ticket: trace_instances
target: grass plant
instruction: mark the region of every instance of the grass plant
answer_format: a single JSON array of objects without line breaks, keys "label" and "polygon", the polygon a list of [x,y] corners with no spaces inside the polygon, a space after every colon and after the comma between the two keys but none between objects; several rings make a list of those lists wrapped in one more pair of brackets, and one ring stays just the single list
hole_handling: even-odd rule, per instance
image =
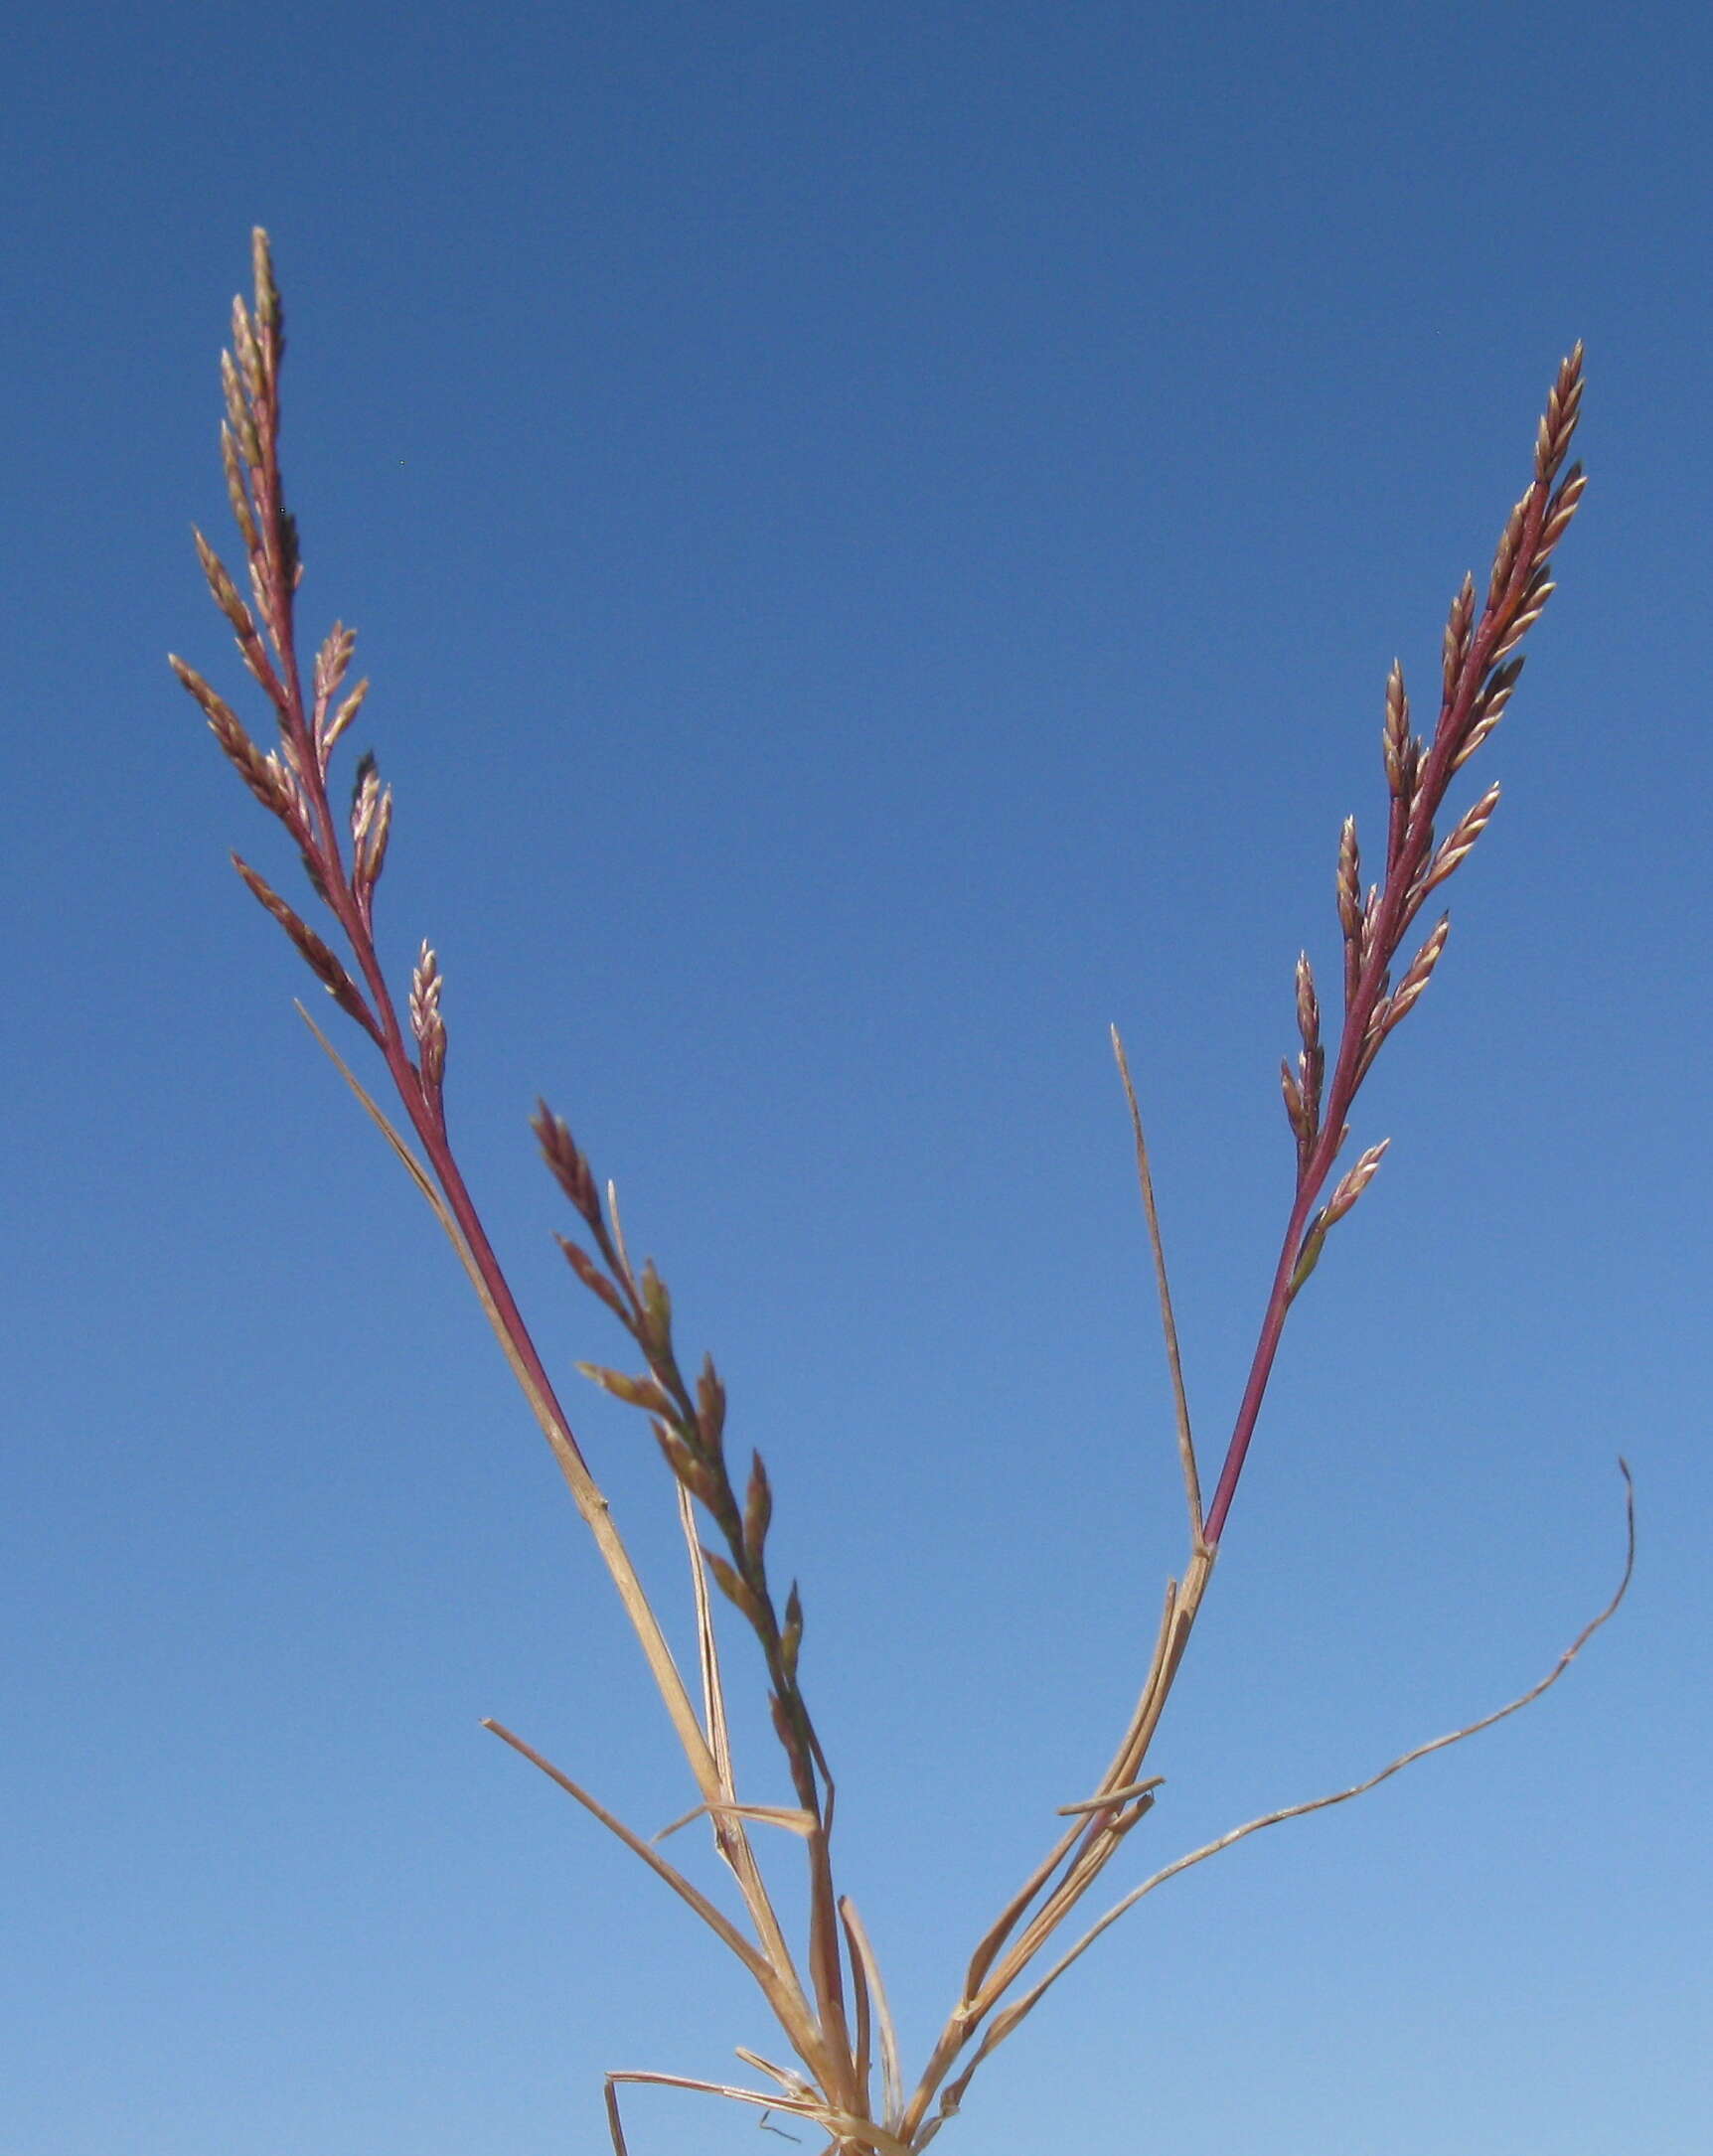
[{"label": "grass plant", "polygon": [[[803,1685],[803,1598],[770,1569],[771,1480],[758,1452],[738,1466],[727,1444],[727,1395],[712,1359],[681,1360],[671,1296],[653,1261],[632,1261],[613,1183],[601,1181],[565,1122],[543,1104],[533,1130],[574,1225],[559,1241],[572,1274],[629,1341],[624,1367],[584,1362],[582,1374],[642,1416],[670,1470],[686,1553],[701,1666],[687,1681],[514,1297],[452,1149],[444,1106],[447,1039],[438,957],[425,941],[400,1001],[376,952],[375,909],[394,813],[371,753],[357,759],[348,815],[332,805],[333,752],[362,711],[368,682],[349,684],[356,634],[336,621],[303,674],[295,619],[303,565],[279,471],[282,314],[265,233],[254,233],[252,300],[234,300],[220,443],[248,596],[199,531],[200,564],[247,669],[277,720],[278,742],[264,751],[221,693],[181,658],[170,662],[241,778],[295,846],[329,939],[238,854],[235,869],[384,1066],[401,1129],[310,1018],[309,1023],[432,1209],[464,1268],[609,1573],[688,1766],[696,1803],[676,1825],[704,1818],[725,1883],[723,1903],[509,1728],[486,1725],[623,1842],[717,1935],[765,1998],[791,2060],[736,2052],[763,2086],[703,2082],[664,2071],[610,2074],[604,2093],[613,2149],[627,2156],[619,2088],[647,2082],[701,2090],[806,2123],[826,2139],[824,2156],[916,2156],[957,2113],[976,2073],[1102,1931],[1164,1882],[1261,1829],[1357,1796],[1403,1769],[1515,1713],[1554,1684],[1624,1597],[1635,1557],[1634,1509],[1625,1467],[1628,1549],[1619,1589],[1539,1683],[1489,1714],[1411,1750],[1356,1785],[1256,1817],[1152,1873],[1091,1923],[1072,1921],[1157,1797],[1151,1751],[1212,1576],[1290,1310],[1334,1231],[1373,1183],[1388,1142],[1368,1145],[1341,1168],[1358,1095],[1377,1057],[1425,993],[1446,947],[1450,917],[1422,918],[1485,832],[1500,795],[1495,784],[1459,812],[1447,808],[1455,783],[1497,726],[1523,671],[1522,645],[1553,593],[1552,560],[1585,492],[1581,467],[1567,462],[1584,388],[1580,346],[1561,364],[1536,434],[1530,478],[1503,529],[1483,591],[1467,575],[1449,610],[1432,733],[1417,734],[1401,669],[1393,666],[1383,698],[1384,837],[1367,886],[1353,817],[1338,836],[1334,889],[1343,956],[1335,1039],[1329,1042],[1308,955],[1295,970],[1296,1053],[1282,1065],[1283,1100],[1296,1155],[1295,1187],[1246,1384],[1207,1503],[1189,1411],[1142,1118],[1120,1035],[1112,1040],[1129,1114],[1173,1394],[1186,1520],[1181,1576],[1168,1581],[1153,1654],[1105,1774],[1086,1796],[1064,1806],[1052,1841],[974,1946],[946,2020],[919,2068],[906,2069],[872,1941],[835,1871],[835,1778]],[[786,1807],[745,1801],[732,1769],[715,1608],[723,1601],[753,1636],[795,1802]],[[784,1852],[808,1871],[806,1937],[789,1941],[768,1881]]]}]

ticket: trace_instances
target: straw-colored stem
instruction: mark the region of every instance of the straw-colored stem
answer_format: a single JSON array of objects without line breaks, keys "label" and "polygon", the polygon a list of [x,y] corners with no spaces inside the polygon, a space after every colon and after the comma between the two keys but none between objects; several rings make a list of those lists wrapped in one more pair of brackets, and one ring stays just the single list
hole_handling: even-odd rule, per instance
[{"label": "straw-colored stem", "polygon": [[[982,2034],[983,2025],[1098,1879],[1128,1830],[1153,1802],[1151,1790],[1120,1796],[1138,1778],[1162,1717],[1211,1576],[1215,1553],[1204,1545],[1191,1555],[1182,1584],[1169,1587],[1161,1630],[1137,1710],[1095,1799],[1078,1800],[1077,1817],[978,1948],[962,1998],[946,2023],[900,2121],[900,2130],[912,2143],[924,2125],[927,2109],[964,2051]],[[1062,1863],[1067,1868],[1008,1951],[999,1952],[1000,1943]]]}]

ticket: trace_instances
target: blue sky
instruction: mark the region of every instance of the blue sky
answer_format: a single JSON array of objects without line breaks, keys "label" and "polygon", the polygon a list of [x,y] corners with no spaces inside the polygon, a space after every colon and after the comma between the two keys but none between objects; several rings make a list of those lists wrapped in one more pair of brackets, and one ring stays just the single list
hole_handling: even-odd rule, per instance
[{"label": "blue sky", "polygon": [[[170,679],[168,648],[242,684],[189,545],[191,521],[225,534],[215,363],[250,231],[273,232],[290,331],[286,475],[302,523],[305,626],[362,629],[363,743],[398,794],[384,946],[400,971],[431,935],[447,974],[451,1107],[460,1155],[628,1534],[685,1641],[681,1560],[663,1468],[636,1418],[577,1393],[578,1357],[617,1357],[549,1243],[565,1209],[535,1162],[526,1114],[539,1090],[616,1180],[688,1344],[713,1347],[777,1492],[774,1563],[802,1577],[806,1679],[839,1778],[841,1868],[874,1934],[914,2062],[950,2004],[969,1949],[1129,1713],[1164,1584],[1182,1554],[1168,1397],[1107,1025],[1129,1039],[1156,1155],[1193,1404],[1211,1469],[1240,1389],[1289,1199],[1278,1064],[1305,943],[1330,978],[1341,818],[1378,828],[1382,684],[1394,654],[1424,693],[1463,570],[1484,572],[1558,359],[1587,339],[1591,486],[1527,674],[1480,765],[1506,788],[1429,997],[1379,1063],[1356,1140],[1395,1140],[1294,1317],[1211,1597],[1153,1764],[1169,1777],[1114,1878],[1334,1786],[1495,1704],[1548,1668],[1609,1592],[1623,1556],[1618,1454],[1636,1470],[1641,1562],[1631,1603],[1564,1683],[1526,1717],[1168,1887],[1126,1921],[984,2073],[945,2155],[1690,2156],[1709,2093],[1706,622],[1712,345],[1705,11],[1689,7],[70,6],[11,34],[1,458],[11,745],[1,1620],[11,1731],[0,1769],[0,2061],[18,2156],[529,2156],[605,2149],[598,2075],[611,2066],[723,2077],[772,2032],[677,1903],[478,1725],[499,1715],[651,1832],[691,1802],[606,1581],[444,1244],[290,1009],[306,989],[225,862],[232,845],[288,884],[293,864]],[[629,2108],[632,2156],[757,2147],[753,2116],[697,2098],[641,2095]],[[782,1797],[743,1639],[730,1638],[741,1764],[754,1795]]]}]

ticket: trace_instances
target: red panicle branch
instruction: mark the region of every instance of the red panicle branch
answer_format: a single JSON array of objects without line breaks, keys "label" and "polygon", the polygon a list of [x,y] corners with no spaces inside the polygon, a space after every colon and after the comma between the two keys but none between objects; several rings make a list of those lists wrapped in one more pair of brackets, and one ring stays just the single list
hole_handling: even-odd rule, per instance
[{"label": "red panicle branch", "polygon": [[[299,850],[309,882],[351,950],[352,968],[246,863],[234,857],[245,884],[283,928],[323,986],[374,1041],[429,1166],[426,1175],[366,1097],[444,1221],[616,1584],[716,1828],[719,1851],[737,1875],[759,1938],[769,2003],[830,2100],[846,2109],[858,2101],[844,2019],[841,1928],[828,1859],[832,1788],[795,1678],[796,1642],[767,1604],[779,1722],[811,1830],[813,2010],[802,1992],[712,1738],[686,1687],[498,1261],[449,1142],[443,1100],[447,1029],[441,1006],[442,978],[432,946],[421,945],[402,1024],[375,943],[373,910],[391,826],[391,797],[369,754],[359,761],[344,842],[328,791],[332,751],[362,706],[369,684],[361,682],[337,703],[355,650],[355,633],[336,623],[317,654],[306,702],[295,644],[294,604],[302,573],[295,524],[285,504],[279,464],[279,376],[284,344],[282,316],[266,235],[258,230],[253,240],[254,302],[234,302],[233,346],[221,363],[227,411],[221,445],[229,496],[245,556],[249,601],[200,532],[195,544],[211,592],[233,630],[242,660],[274,709],[280,744],[264,756],[225,701],[181,659],[170,662],[253,796],[281,822]],[[650,1268],[652,1287],[632,1288],[631,1317],[670,1356],[670,1307]],[[760,1531],[751,1540],[747,1579],[761,1593]]]},{"label": "red panicle branch", "polygon": [[1497,805],[1494,786],[1463,818],[1436,852],[1434,829],[1454,777],[1496,724],[1522,668],[1516,649],[1552,594],[1549,562],[1581,500],[1586,482],[1579,466],[1561,473],[1578,418],[1583,386],[1581,344],[1562,365],[1538,429],[1533,478],[1508,520],[1495,553],[1483,611],[1476,623],[1474,578],[1467,578],[1453,603],[1444,638],[1442,704],[1431,745],[1412,737],[1401,667],[1388,679],[1383,738],[1389,799],[1387,868],[1384,884],[1359,899],[1355,820],[1346,822],[1340,844],[1337,893],[1344,947],[1345,1006],[1339,1048],[1319,1126],[1307,1140],[1287,1070],[1287,1103],[1299,1143],[1300,1173],[1244,1395],[1206,1518],[1206,1539],[1216,1547],[1223,1532],[1258,1418],[1291,1302],[1318,1261],[1326,1231],[1353,1205],[1378,1163],[1379,1148],[1366,1154],[1323,1212],[1314,1210],[1345,1138],[1348,1115],[1381,1044],[1419,998],[1444,947],[1448,924],[1443,920],[1417,954],[1395,993],[1390,972],[1404,937],[1426,898],[1465,860]]}]

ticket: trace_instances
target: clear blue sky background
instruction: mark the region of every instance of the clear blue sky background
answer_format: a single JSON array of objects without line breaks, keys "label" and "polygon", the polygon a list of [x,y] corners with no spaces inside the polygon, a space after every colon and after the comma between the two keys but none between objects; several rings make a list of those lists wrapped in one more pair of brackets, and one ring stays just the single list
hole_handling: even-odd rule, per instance
[{"label": "clear blue sky background", "polygon": [[[292,864],[163,664],[168,647],[242,682],[189,546],[192,519],[224,533],[215,360],[256,221],[274,231],[291,339],[287,466],[308,560],[306,623],[358,623],[376,686],[361,735],[397,789],[386,948],[401,971],[425,932],[447,971],[454,1130],[497,1238],[642,1561],[685,1640],[681,1556],[663,1469],[638,1422],[568,1374],[611,1334],[559,1263],[525,1116],[539,1088],[618,1180],[636,1241],[729,1375],[737,1440],[760,1442],[778,1488],[775,1561],[804,1580],[805,1672],[838,1774],[847,1883],[877,1937],[913,2064],[942,2018],[973,1938],[1085,1788],[1128,1706],[1181,1545],[1180,1500],[1122,1106],[1105,1036],[1125,1028],[1155,1142],[1203,1451],[1216,1461],[1231,1419],[1290,1194],[1276,1059],[1292,1042],[1291,963],[1337,963],[1330,872],[1339,820],[1378,825],[1385,670],[1395,653],[1423,693],[1466,566],[1483,573],[1560,354],[1589,349],[1592,489],[1510,716],[1481,757],[1507,799],[1455,892],[1456,934],[1430,997],[1383,1059],[1355,1135],[1396,1142],[1299,1308],[1190,1663],[1154,1763],[1170,1779],[1119,1882],[1255,1812],[1357,1778],[1549,1668],[1611,1589],[1622,1558],[1621,1449],[1636,1472],[1642,1556],[1632,1603],[1545,1702],[1359,1804],[1279,1830],[1174,1883],[1106,1941],[979,2082],[942,2144],[983,2156],[1689,2156],[1707,2145],[1709,1540],[1705,1338],[1712,34],[1703,9],[1456,5],[37,9],[7,39],[1,458],[9,923],[0,1767],[0,2141],[9,2156],[577,2156],[604,2150],[599,2072],[733,2072],[732,2043],[777,2047],[741,1976],[590,1822],[477,1726],[499,1714],[651,1831],[686,1807],[688,1783],[541,1439],[427,1214],[312,1045],[285,943],[225,864],[237,844],[291,887]],[[632,2156],[771,2148],[750,2114],[669,2094],[631,2106]],[[779,1799],[741,1636],[731,1638],[750,1792]]]}]

